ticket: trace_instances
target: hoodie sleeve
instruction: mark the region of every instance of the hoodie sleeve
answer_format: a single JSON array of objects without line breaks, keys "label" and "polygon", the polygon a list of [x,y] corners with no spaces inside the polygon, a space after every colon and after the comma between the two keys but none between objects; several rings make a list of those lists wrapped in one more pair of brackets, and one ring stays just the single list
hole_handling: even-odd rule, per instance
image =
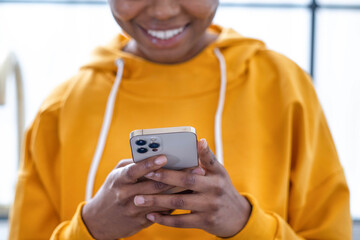
[{"label": "hoodie sleeve", "polygon": [[[309,76],[293,62],[282,56],[269,51],[259,59],[257,65],[268,66],[270,61],[272,67],[278,68],[272,76],[276,75],[283,95],[280,99],[285,99],[283,105],[285,122],[283,131],[285,142],[277,142],[287,149],[290,155],[287,159],[291,164],[288,195],[287,216],[280,216],[276,213],[262,208],[262,204],[253,196],[247,193],[242,194],[248,199],[252,206],[252,212],[248,222],[244,229],[230,239],[331,239],[344,240],[351,239],[351,219],[349,205],[349,191],[343,170],[341,165],[322,109]],[[264,76],[261,81],[267,81]]]},{"label": "hoodie sleeve", "polygon": [[86,204],[85,203],[84,201],[83,203],[79,204],[75,214],[71,220],[63,222],[59,225],[57,227],[53,233],[50,239],[52,240],[69,239],[77,239],[90,240],[94,239],[88,231],[82,219],[81,214],[82,207]]},{"label": "hoodie sleeve", "polygon": [[81,218],[81,203],[72,220],[61,223],[60,210],[60,184],[61,168],[58,155],[59,148],[58,127],[59,110],[61,103],[52,97],[50,101],[48,99],[42,106],[32,125],[26,132],[22,154],[22,160],[18,176],[15,197],[10,216],[10,228],[9,239],[15,240],[20,239],[49,239],[53,233],[52,239],[92,239],[85,226]]}]

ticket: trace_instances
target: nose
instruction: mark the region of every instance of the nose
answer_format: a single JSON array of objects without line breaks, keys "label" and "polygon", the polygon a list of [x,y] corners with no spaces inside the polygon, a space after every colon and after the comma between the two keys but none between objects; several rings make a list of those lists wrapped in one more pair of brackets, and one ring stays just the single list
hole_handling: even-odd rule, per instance
[{"label": "nose", "polygon": [[178,0],[151,0],[151,3],[148,8],[148,14],[152,17],[156,18],[158,20],[167,20],[179,14],[181,10],[180,3],[179,5]]}]

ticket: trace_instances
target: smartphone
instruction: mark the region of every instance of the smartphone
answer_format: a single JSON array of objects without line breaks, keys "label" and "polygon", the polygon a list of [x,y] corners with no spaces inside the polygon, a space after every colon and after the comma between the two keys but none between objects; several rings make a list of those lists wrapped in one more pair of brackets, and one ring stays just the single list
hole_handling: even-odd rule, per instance
[{"label": "smartphone", "polygon": [[175,170],[179,170],[198,166],[197,139],[195,128],[188,126],[182,127],[175,127],[163,128],[134,130],[130,134],[130,144],[133,160],[136,163],[153,156],[160,155],[164,155],[167,157],[168,161],[164,168]]}]

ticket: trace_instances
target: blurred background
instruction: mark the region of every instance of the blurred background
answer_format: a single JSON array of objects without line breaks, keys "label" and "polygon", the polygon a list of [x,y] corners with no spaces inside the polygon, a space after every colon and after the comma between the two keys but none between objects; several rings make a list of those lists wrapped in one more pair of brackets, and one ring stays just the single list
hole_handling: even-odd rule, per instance
[{"label": "blurred background", "polygon": [[[0,239],[6,239],[8,232],[8,210],[13,200],[18,166],[19,152],[18,141],[23,131],[32,121],[41,103],[53,88],[76,73],[79,67],[88,61],[90,53],[96,46],[106,44],[120,31],[112,16],[105,0],[0,0],[0,64],[6,62],[5,67],[0,68]],[[360,240],[360,82],[360,0],[222,0],[214,22],[235,29],[243,35],[263,40],[269,48],[277,51],[294,60],[306,71],[313,76],[314,84],[323,107],[347,178],[351,193],[351,213],[354,220],[353,239]]]}]

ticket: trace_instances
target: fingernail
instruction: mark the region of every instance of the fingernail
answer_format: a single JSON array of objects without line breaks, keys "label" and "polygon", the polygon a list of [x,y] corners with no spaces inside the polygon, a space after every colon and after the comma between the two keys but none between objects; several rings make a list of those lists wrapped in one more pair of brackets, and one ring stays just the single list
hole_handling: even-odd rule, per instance
[{"label": "fingernail", "polygon": [[155,219],[154,215],[152,214],[147,214],[146,216],[148,220],[152,221],[152,223]]},{"label": "fingernail", "polygon": [[208,144],[207,143],[206,139],[204,138],[200,140],[201,142],[202,148],[205,149],[206,149]]},{"label": "fingernail", "polygon": [[146,173],[145,177],[150,177],[154,176],[154,172],[151,172],[147,174]]},{"label": "fingernail", "polygon": [[204,177],[205,173],[205,170],[202,168],[200,167],[198,167],[192,170],[193,175],[194,174],[203,175]]},{"label": "fingernail", "polygon": [[136,205],[141,205],[145,203],[145,201],[144,197],[140,196],[136,196],[134,199],[135,206]]},{"label": "fingernail", "polygon": [[165,163],[167,160],[165,156],[159,156],[159,157],[155,159],[154,163],[157,165],[161,165]]}]

